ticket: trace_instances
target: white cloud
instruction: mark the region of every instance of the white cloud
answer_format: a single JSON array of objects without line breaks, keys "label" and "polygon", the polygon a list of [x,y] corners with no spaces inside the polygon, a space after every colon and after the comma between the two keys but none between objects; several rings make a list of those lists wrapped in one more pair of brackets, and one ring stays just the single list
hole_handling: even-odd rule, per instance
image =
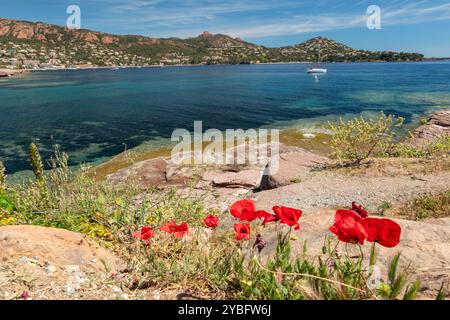
[{"label": "white cloud", "polygon": [[[238,0],[219,1],[215,0],[90,0],[109,5],[106,11],[106,15],[99,19],[97,23],[120,26],[124,29],[136,30],[138,28],[147,34],[157,36],[169,35],[183,37],[197,34],[207,27],[211,32],[228,34],[245,38],[260,38],[328,31],[333,30],[356,28],[366,28],[366,6],[371,4],[373,0],[361,0],[356,4],[347,4],[348,11],[342,2],[336,6],[336,2],[327,0],[305,1],[296,0],[274,1],[250,0],[246,1]],[[429,0],[416,1],[406,0],[379,0],[382,11],[382,23],[383,27],[398,25],[415,24],[433,21],[450,20],[450,3],[430,4]]]}]

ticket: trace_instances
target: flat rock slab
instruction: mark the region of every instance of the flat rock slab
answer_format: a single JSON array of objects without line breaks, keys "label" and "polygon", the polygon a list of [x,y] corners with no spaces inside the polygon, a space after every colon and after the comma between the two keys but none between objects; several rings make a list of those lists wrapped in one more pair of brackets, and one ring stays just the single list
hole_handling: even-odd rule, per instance
[{"label": "flat rock slab", "polygon": [[61,229],[24,225],[0,227],[0,299],[19,299],[23,292],[29,293],[29,299],[127,299],[129,294],[121,290],[121,285],[112,276],[119,274],[124,267],[124,263],[112,253],[85,238],[81,234]]},{"label": "flat rock slab", "polygon": [[50,228],[36,226],[20,225],[18,226],[6,226],[0,228],[0,251],[2,254],[0,264],[11,259],[18,259],[22,257],[26,257],[39,260],[44,263],[46,261],[52,264],[56,267],[73,266],[77,266],[83,271],[117,272],[122,264],[119,259],[105,249],[99,246],[92,241],[84,238],[81,234],[62,229]]},{"label": "flat rock slab", "polygon": [[237,172],[216,172],[208,171],[203,175],[202,180],[214,187],[241,188],[246,188],[253,189],[258,187],[260,183],[262,175],[262,171],[256,170],[245,170]]},{"label": "flat rock slab", "polygon": [[164,184],[167,182],[166,177],[166,172],[168,164],[164,159],[160,158],[153,159],[142,161],[134,164],[127,168],[121,169],[107,177],[108,181],[115,184],[119,183],[132,182],[137,182],[140,186],[145,187],[149,187]]}]

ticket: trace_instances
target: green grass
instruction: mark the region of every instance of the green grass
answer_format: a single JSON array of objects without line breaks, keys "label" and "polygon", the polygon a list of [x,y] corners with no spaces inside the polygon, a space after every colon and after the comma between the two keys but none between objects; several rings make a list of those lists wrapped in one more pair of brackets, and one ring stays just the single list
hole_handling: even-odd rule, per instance
[{"label": "green grass", "polygon": [[448,191],[435,195],[429,195],[420,197],[414,200],[412,204],[408,206],[401,211],[401,215],[407,216],[412,219],[417,220],[421,220],[431,218],[441,218],[450,216],[450,191]]}]

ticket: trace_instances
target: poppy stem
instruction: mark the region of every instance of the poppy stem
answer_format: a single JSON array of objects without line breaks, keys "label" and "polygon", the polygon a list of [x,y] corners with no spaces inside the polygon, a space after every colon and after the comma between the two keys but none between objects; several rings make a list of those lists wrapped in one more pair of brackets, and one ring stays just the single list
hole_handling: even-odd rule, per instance
[{"label": "poppy stem", "polygon": [[329,279],[321,277],[308,274],[300,273],[288,273],[273,271],[261,265],[261,263],[257,260],[255,260],[259,267],[268,272],[278,275],[297,276],[311,278],[320,280],[340,285],[356,290],[360,292],[365,293],[365,291],[361,289],[355,287],[341,282],[336,280]]}]

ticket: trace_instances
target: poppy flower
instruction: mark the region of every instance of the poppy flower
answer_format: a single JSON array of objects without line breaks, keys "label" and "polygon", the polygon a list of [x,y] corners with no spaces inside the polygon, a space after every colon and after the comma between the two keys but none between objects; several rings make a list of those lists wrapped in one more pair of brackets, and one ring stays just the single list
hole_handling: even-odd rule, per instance
[{"label": "poppy flower", "polygon": [[210,228],[215,228],[217,227],[219,222],[219,218],[211,214],[209,215],[203,219],[205,225]]},{"label": "poppy flower", "polygon": [[292,227],[295,227],[295,230],[299,230],[300,226],[298,222],[299,219],[302,215],[302,210],[286,207],[273,206],[273,210],[280,221],[280,223],[286,224]]},{"label": "poppy flower", "polygon": [[170,222],[168,222],[164,224],[161,226],[161,230],[168,233],[174,233],[178,230],[179,226],[173,220]]},{"label": "poppy flower", "polygon": [[146,240],[153,237],[154,236],[154,232],[152,228],[147,226],[143,226],[140,232],[135,232],[132,234],[135,238],[143,240]]},{"label": "poppy flower", "polygon": [[363,218],[367,218],[368,216],[368,215],[367,211],[364,210],[362,205],[355,203],[357,202],[352,202],[352,210],[356,212]]},{"label": "poppy flower", "polygon": [[337,210],[335,214],[335,221],[333,225],[329,228],[330,231],[337,235],[339,240],[347,243],[360,244],[364,244],[364,240],[368,238],[368,234],[363,224],[363,220],[359,214],[352,210]]},{"label": "poppy flower", "polygon": [[250,239],[250,235],[251,229],[249,224],[234,224],[235,238],[235,239],[239,241],[243,239]]},{"label": "poppy flower", "polygon": [[400,241],[401,229],[400,225],[393,221],[389,219],[368,218],[363,220],[363,224],[368,234],[367,240],[370,242],[376,242],[385,247],[390,248],[394,247],[399,244]]},{"label": "poppy flower", "polygon": [[184,235],[189,233],[189,231],[188,226],[186,222],[183,223],[179,225],[177,230],[174,234],[174,235],[176,238],[180,238],[184,236]]},{"label": "poppy flower", "polygon": [[230,211],[231,215],[232,215],[240,220],[250,222],[258,218],[256,212],[255,206],[255,202],[252,200],[243,200],[235,202],[230,208]]},{"label": "poppy flower", "polygon": [[263,225],[270,222],[275,222],[279,220],[279,218],[275,215],[269,213],[263,210],[259,210],[261,211],[257,211],[256,214],[259,219],[263,220],[262,226]]},{"label": "poppy flower", "polygon": [[161,226],[161,230],[168,233],[173,234],[174,234],[174,237],[179,238],[183,237],[184,235],[189,233],[188,229],[188,225],[185,222],[179,225],[177,225],[173,220],[169,223],[166,223]]}]

